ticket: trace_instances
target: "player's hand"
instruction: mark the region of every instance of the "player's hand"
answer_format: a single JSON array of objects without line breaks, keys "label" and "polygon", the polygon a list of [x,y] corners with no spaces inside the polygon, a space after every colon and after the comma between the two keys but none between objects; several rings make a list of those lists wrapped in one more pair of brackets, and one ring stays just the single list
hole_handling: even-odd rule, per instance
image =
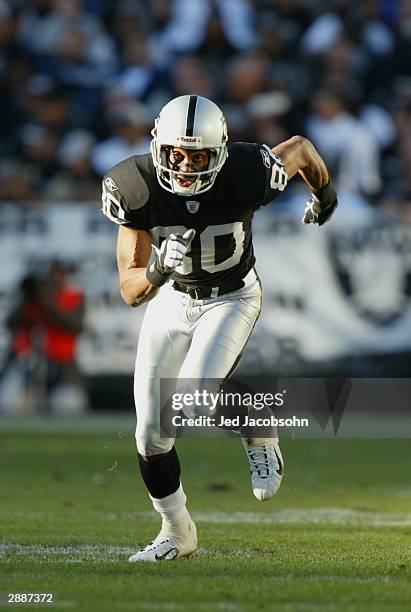
[{"label": "player's hand", "polygon": [[307,203],[302,220],[304,224],[314,223],[315,224],[321,225],[326,222],[329,221],[338,205],[337,194],[330,180],[328,184],[312,194],[310,199]]},{"label": "player's hand", "polygon": [[166,283],[174,271],[181,263],[196,233],[194,229],[189,229],[183,235],[179,234],[170,234],[162,243],[158,254],[153,254],[146,269],[146,279],[154,286],[159,287]]},{"label": "player's hand", "polygon": [[164,242],[162,243],[158,257],[158,268],[166,272],[174,271],[181,263],[195,235],[195,229],[188,229],[183,235],[177,234],[170,234]]}]

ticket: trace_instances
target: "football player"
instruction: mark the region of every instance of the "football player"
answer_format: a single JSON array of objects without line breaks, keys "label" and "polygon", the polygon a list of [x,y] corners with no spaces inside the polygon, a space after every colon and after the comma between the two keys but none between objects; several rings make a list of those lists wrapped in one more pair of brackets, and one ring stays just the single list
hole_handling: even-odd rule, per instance
[{"label": "football player", "polygon": [[[155,122],[150,154],[134,156],[121,162],[109,171],[103,179],[103,213],[119,226],[117,256],[121,294],[127,305],[135,307],[150,300],[140,332],[135,368],[136,440],[140,470],[154,508],[162,516],[162,526],[157,538],[130,558],[131,562],[167,560],[190,555],[197,547],[196,529],[186,507],[186,498],[180,479],[180,465],[173,438],[160,436],[160,378],[225,380],[236,367],[259,315],[261,303],[261,286],[254,267],[251,222],[255,211],[273,200],[296,174],[300,174],[312,193],[301,221],[321,225],[330,219],[337,205],[337,197],[324,162],[310,142],[298,135],[271,148],[267,145],[241,142],[229,145],[225,118],[218,106],[208,99],[195,95],[185,95],[172,100],[164,106]],[[248,438],[243,441],[249,460],[253,492],[258,500],[268,500],[278,491],[283,473],[283,462],[277,438]]]}]

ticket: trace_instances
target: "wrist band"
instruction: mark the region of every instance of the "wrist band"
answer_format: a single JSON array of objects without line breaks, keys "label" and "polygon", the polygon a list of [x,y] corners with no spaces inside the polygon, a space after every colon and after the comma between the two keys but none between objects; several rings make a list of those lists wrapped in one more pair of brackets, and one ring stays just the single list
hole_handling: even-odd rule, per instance
[{"label": "wrist band", "polygon": [[152,285],[156,287],[160,287],[166,283],[174,271],[169,272],[161,271],[158,267],[158,259],[156,254],[153,252],[146,268],[146,278]]},{"label": "wrist band", "polygon": [[322,210],[327,209],[331,204],[332,206],[337,198],[336,191],[332,183],[331,178],[328,183],[324,186],[314,192],[314,194],[318,199],[320,203]]}]

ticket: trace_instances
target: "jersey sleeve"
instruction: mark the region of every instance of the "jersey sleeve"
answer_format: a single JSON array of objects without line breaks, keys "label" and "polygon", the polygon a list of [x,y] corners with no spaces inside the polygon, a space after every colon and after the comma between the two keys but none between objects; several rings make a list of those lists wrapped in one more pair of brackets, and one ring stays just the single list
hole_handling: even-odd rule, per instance
[{"label": "jersey sleeve", "polygon": [[132,158],[115,166],[103,177],[102,186],[102,212],[109,220],[117,224],[134,229],[140,229],[149,230],[148,225],[146,221],[144,205],[148,198],[148,190]]},{"label": "jersey sleeve", "polygon": [[258,154],[261,158],[261,163],[263,164],[265,171],[264,192],[258,206],[267,204],[277,197],[286,188],[288,181],[288,175],[280,158],[276,155],[273,152],[269,146],[264,144],[260,145],[255,145],[258,149]]},{"label": "jersey sleeve", "polygon": [[234,185],[238,200],[251,207],[255,210],[270,202],[284,190],[288,181],[287,173],[279,157],[276,156],[268,146],[254,143],[235,143],[229,147],[229,160],[228,177],[230,184]]}]

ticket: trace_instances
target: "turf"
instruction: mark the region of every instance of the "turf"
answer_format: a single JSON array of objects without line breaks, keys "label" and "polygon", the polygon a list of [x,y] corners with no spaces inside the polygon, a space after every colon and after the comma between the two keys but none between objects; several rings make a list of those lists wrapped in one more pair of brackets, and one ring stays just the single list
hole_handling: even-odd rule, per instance
[{"label": "turf", "polygon": [[411,494],[410,471],[411,440],[405,438],[396,440],[326,439],[284,440],[282,446],[286,462],[286,476],[277,498],[261,504],[252,497],[245,454],[238,439],[179,440],[178,447],[183,466],[183,481],[199,533],[199,552],[188,560],[156,564],[127,564],[127,556],[156,535],[158,525],[138,476],[132,430],[120,427],[125,433],[105,431],[96,434],[68,432],[4,433],[0,438],[0,539],[1,545],[0,578],[1,607],[8,592],[54,593],[54,602],[46,607],[104,611],[131,610],[265,610],[304,611],[331,610],[411,610]]}]

